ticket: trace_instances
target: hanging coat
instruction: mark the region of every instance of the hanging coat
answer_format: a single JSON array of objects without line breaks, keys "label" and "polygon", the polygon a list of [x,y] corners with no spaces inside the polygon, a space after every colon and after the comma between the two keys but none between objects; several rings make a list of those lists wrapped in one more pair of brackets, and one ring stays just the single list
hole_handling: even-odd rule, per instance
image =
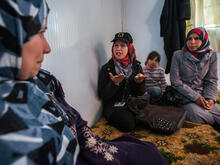
[{"label": "hanging coat", "polygon": [[190,0],[165,0],[164,6],[161,14],[160,21],[160,36],[164,38],[164,48],[167,59],[167,64],[165,72],[168,73],[170,72],[170,68],[173,54],[173,52],[180,49],[184,46],[185,42],[185,37],[186,25],[185,20],[191,19],[190,18]]}]

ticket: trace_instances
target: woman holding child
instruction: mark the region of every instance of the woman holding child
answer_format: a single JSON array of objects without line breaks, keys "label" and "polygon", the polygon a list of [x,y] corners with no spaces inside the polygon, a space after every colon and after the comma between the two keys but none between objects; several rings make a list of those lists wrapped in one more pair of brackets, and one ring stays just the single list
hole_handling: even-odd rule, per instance
[{"label": "woman holding child", "polygon": [[187,35],[186,43],[183,49],[175,52],[172,61],[170,76],[171,84],[177,91],[184,95],[184,102],[190,101],[190,103],[180,106],[187,111],[187,119],[193,122],[202,123],[206,123],[212,125],[214,128],[219,129],[220,123],[220,107],[215,104],[216,100],[217,88],[217,82],[218,78],[217,73],[217,55],[214,51],[209,48],[210,43],[209,43],[207,31],[203,28],[195,28],[190,31]]}]

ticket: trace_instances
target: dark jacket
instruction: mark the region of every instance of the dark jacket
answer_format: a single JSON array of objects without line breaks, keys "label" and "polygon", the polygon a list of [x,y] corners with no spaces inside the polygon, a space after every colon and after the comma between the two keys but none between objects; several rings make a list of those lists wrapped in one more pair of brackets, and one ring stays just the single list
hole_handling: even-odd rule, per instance
[{"label": "dark jacket", "polygon": [[108,118],[108,114],[107,117],[105,113],[106,108],[107,109],[111,109],[115,102],[124,101],[128,98],[129,95],[135,96],[144,94],[145,91],[144,86],[144,80],[141,84],[137,84],[134,80],[134,77],[139,73],[143,73],[142,68],[139,61],[135,60],[133,62],[132,70],[132,74],[128,79],[124,79],[120,84],[119,86],[115,85],[113,81],[110,78],[109,74],[110,72],[114,75],[116,75],[116,73],[113,59],[111,59],[104,65],[103,65],[99,74],[98,87],[98,94],[100,98],[101,98],[103,102],[103,106],[104,114],[107,118]]}]

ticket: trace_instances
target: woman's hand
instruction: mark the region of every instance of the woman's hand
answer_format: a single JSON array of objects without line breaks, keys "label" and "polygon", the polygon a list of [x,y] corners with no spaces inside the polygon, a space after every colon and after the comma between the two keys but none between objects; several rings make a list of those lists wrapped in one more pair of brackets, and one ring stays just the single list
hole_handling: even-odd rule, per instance
[{"label": "woman's hand", "polygon": [[124,80],[125,76],[125,75],[121,73],[114,76],[113,75],[110,71],[109,75],[111,79],[114,83],[115,85],[119,86],[120,83]]},{"label": "woman's hand", "polygon": [[206,100],[206,103],[203,107],[208,110],[211,110],[214,106],[214,101],[212,100]]},{"label": "woman's hand", "polygon": [[202,96],[201,96],[194,102],[197,104],[202,106],[206,104],[206,101],[204,97]]},{"label": "woman's hand", "polygon": [[214,106],[214,101],[212,100],[207,100],[202,96],[201,96],[194,102],[199,105],[200,105],[204,108],[208,110],[211,110]]},{"label": "woman's hand", "polygon": [[146,76],[141,73],[137,74],[134,78],[134,81],[137,83],[142,83],[143,81],[146,77]]}]

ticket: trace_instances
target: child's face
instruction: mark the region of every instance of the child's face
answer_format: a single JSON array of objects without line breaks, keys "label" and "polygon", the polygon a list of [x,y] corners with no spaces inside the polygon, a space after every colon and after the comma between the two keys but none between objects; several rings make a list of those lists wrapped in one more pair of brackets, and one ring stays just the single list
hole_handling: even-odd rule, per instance
[{"label": "child's face", "polygon": [[152,69],[153,69],[157,68],[159,64],[158,59],[156,56],[154,59],[149,59],[147,63],[148,66]]}]

